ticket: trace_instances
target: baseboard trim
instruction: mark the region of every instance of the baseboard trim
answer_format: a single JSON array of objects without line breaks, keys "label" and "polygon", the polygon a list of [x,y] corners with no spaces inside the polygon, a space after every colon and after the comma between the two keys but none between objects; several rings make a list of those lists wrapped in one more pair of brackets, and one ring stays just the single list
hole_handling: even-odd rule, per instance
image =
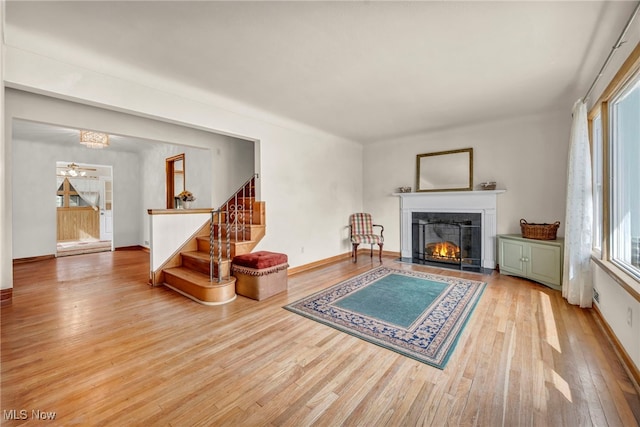
[{"label": "baseboard trim", "polygon": [[55,255],[53,254],[49,254],[51,255],[47,255],[31,257],[19,258],[13,259],[13,265],[42,261],[44,260],[55,259]]},{"label": "baseboard trim", "polygon": [[[26,263],[37,262],[46,260],[55,259],[56,258],[55,254],[49,254],[51,255],[46,255],[30,257],[20,258],[13,259],[13,265],[23,264]],[[146,247],[139,245],[134,245],[130,246],[119,247],[115,248],[115,251],[122,251],[141,250],[145,252],[150,253],[150,249]]]},{"label": "baseboard trim", "polygon": [[401,253],[400,252],[388,251],[384,251],[383,249],[383,256],[388,257],[399,258],[401,257]]},{"label": "baseboard trim", "polygon": [[[343,260],[351,257],[351,252],[346,253],[323,259],[310,263],[288,269],[288,277],[296,274],[314,269],[319,267],[323,267]],[[400,258],[400,252],[387,251],[383,251],[382,254],[385,257]],[[370,253],[370,249],[366,248],[361,248],[357,251],[359,256],[364,253]],[[378,256],[377,253],[374,249],[374,257]]]},{"label": "baseboard trim", "polygon": [[325,266],[342,260],[350,257],[351,253],[349,252],[313,262],[308,264],[305,264],[300,266],[289,268],[286,275],[291,276],[303,272],[311,270],[316,268]]},{"label": "baseboard trim", "polygon": [[640,394],[640,371],[626,351],[609,325],[604,318],[598,307],[594,303],[593,307],[593,311],[596,322],[607,337],[612,345],[616,354],[622,363],[623,367],[629,376],[633,385],[635,388],[638,394]]},{"label": "baseboard trim", "polygon": [[149,248],[139,245],[133,245],[131,246],[116,247],[115,250],[116,251],[126,251],[137,250],[141,250],[148,253],[150,252]]},{"label": "baseboard trim", "polygon": [[13,288],[8,288],[6,289],[1,289],[0,292],[0,306],[12,305],[12,294]]}]

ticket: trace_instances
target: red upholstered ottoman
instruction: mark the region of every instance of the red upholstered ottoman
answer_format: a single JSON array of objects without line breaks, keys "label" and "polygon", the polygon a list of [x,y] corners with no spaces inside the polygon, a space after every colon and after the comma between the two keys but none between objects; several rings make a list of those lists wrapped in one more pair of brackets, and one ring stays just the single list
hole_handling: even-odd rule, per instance
[{"label": "red upholstered ottoman", "polygon": [[286,254],[276,253],[264,251],[235,256],[232,261],[231,271],[236,278],[236,293],[257,300],[262,300],[281,292],[287,290],[287,278],[288,258]]}]

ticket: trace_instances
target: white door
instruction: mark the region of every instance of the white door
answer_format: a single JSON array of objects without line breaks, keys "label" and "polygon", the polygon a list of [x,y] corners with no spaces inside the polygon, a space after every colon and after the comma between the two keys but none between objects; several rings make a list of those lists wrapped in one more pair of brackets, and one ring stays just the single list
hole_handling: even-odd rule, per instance
[{"label": "white door", "polygon": [[112,199],[112,181],[106,179],[103,183],[103,199],[100,205],[100,240],[106,240],[111,241],[113,238],[113,222]]}]

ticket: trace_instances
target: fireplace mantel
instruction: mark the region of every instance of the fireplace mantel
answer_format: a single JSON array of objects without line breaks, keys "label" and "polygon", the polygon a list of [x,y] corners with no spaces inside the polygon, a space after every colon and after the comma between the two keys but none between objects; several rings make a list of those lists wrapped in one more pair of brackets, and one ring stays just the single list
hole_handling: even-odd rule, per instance
[{"label": "fireplace mantel", "polygon": [[412,258],[412,213],[417,212],[473,212],[482,214],[482,268],[495,269],[496,263],[496,216],[497,196],[507,190],[484,190],[478,191],[423,192],[413,193],[394,193],[400,200],[401,238],[401,258]]}]

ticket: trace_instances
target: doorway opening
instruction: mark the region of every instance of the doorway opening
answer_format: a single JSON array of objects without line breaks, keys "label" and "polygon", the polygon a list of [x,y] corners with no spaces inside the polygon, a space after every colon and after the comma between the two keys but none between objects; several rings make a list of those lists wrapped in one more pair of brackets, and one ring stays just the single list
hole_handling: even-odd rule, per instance
[{"label": "doorway opening", "polygon": [[57,161],[56,166],[56,188],[57,230],[56,253],[57,257],[107,251],[113,250],[113,195],[112,166],[84,164],[73,162]]}]

